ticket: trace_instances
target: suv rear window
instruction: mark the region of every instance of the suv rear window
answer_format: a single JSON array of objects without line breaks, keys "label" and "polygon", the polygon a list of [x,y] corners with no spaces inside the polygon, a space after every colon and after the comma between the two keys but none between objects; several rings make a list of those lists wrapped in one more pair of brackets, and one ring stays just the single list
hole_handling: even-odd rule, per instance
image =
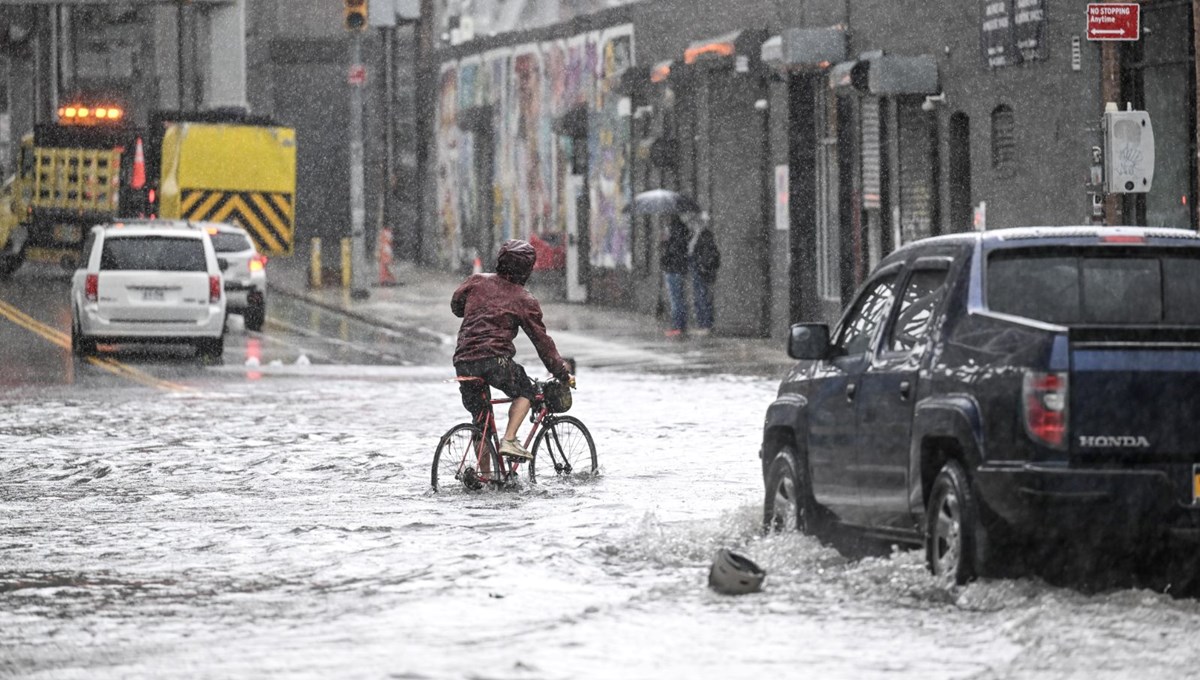
[{"label": "suv rear window", "polygon": [[997,253],[989,259],[987,273],[987,303],[990,310],[1057,324],[1174,325],[1200,325],[1200,254],[1157,253],[1153,252],[1112,254],[1081,251],[1049,253],[1009,252]]},{"label": "suv rear window", "polygon": [[247,236],[243,234],[226,232],[218,232],[210,236],[216,253],[224,253],[245,251],[251,248],[252,244]]},{"label": "suv rear window", "polygon": [[203,242],[196,238],[180,238],[160,236],[116,237],[105,238],[99,269],[106,270],[176,271],[207,271],[207,266]]}]

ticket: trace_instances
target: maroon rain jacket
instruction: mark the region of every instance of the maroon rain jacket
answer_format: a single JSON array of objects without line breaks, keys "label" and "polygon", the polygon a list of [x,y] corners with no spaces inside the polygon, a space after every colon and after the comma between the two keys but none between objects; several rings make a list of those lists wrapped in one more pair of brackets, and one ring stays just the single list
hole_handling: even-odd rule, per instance
[{"label": "maroon rain jacket", "polygon": [[458,317],[463,318],[453,359],[454,364],[500,357],[511,358],[515,355],[514,341],[518,328],[523,329],[532,342],[547,370],[557,378],[564,381],[570,376],[569,366],[559,354],[543,323],[540,305],[535,297],[523,287],[496,274],[473,274],[454,292],[451,302],[451,310]]}]

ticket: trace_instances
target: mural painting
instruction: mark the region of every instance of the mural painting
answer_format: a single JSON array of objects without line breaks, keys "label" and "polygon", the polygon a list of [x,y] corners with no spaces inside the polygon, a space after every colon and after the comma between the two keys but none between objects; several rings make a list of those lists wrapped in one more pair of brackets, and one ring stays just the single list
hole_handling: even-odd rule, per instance
[{"label": "mural painting", "polygon": [[[585,110],[587,153],[578,156],[587,160],[586,176],[590,191],[591,262],[595,267],[630,267],[629,220],[623,210],[630,200],[628,163],[629,145],[629,112],[616,88],[622,72],[632,64],[633,30],[629,25],[560,40],[522,45],[443,64],[437,129],[439,222],[444,240],[439,251],[443,264],[458,268],[474,257],[474,250],[491,250],[505,238],[538,236],[552,243],[565,243],[569,175],[573,169],[572,138],[559,128],[563,116],[576,109]],[[478,177],[482,166],[476,157],[483,144],[491,144],[491,177]],[[490,111],[491,117],[486,136],[478,118]]]}]

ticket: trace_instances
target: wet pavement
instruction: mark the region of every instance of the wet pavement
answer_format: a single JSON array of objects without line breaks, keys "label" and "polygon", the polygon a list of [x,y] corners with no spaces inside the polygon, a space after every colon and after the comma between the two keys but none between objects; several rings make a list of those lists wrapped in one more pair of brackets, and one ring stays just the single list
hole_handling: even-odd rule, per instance
[{"label": "wet pavement", "polygon": [[[1195,641],[1200,602],[1126,587],[1093,595],[1027,578],[950,588],[929,577],[916,550],[852,561],[804,536],[760,536],[762,482],[756,453],[763,410],[775,394],[775,379],[709,370],[690,376],[677,369],[679,352],[588,333],[585,351],[556,334],[565,352],[580,356],[579,387],[571,413],[586,422],[597,440],[601,476],[585,482],[527,485],[507,492],[429,491],[429,466],[439,435],[464,416],[437,327],[421,340],[402,329],[379,330],[327,311],[279,300],[262,335],[233,328],[224,365],[208,367],[167,351],[116,356],[123,363],[180,389],[131,380],[88,365],[68,380],[61,348],[0,320],[4,367],[31,356],[24,368],[7,368],[0,408],[0,676],[30,678],[718,678],[776,675],[830,678],[1161,678],[1186,676],[1200,661]],[[769,571],[763,592],[738,598],[719,596],[705,587],[708,564],[721,546],[741,550]],[[48,302],[32,312],[49,324],[58,317]]]}]

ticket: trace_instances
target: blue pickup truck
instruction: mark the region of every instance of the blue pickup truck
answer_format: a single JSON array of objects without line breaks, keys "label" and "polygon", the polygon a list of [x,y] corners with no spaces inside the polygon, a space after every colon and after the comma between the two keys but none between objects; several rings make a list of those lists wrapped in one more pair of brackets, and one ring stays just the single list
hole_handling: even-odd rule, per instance
[{"label": "blue pickup truck", "polygon": [[787,351],[797,362],[767,410],[761,452],[765,488],[764,523],[768,530],[797,530],[823,537],[847,528],[890,541],[923,546],[930,571],[956,583],[1007,572],[1029,545],[1056,552],[1088,547],[1150,557],[1169,547],[1193,545],[1200,537],[1200,234],[1185,230],[1119,227],[1044,227],[949,235],[915,242],[892,253],[871,273],[832,332],[825,324],[798,323],[791,328]]}]

